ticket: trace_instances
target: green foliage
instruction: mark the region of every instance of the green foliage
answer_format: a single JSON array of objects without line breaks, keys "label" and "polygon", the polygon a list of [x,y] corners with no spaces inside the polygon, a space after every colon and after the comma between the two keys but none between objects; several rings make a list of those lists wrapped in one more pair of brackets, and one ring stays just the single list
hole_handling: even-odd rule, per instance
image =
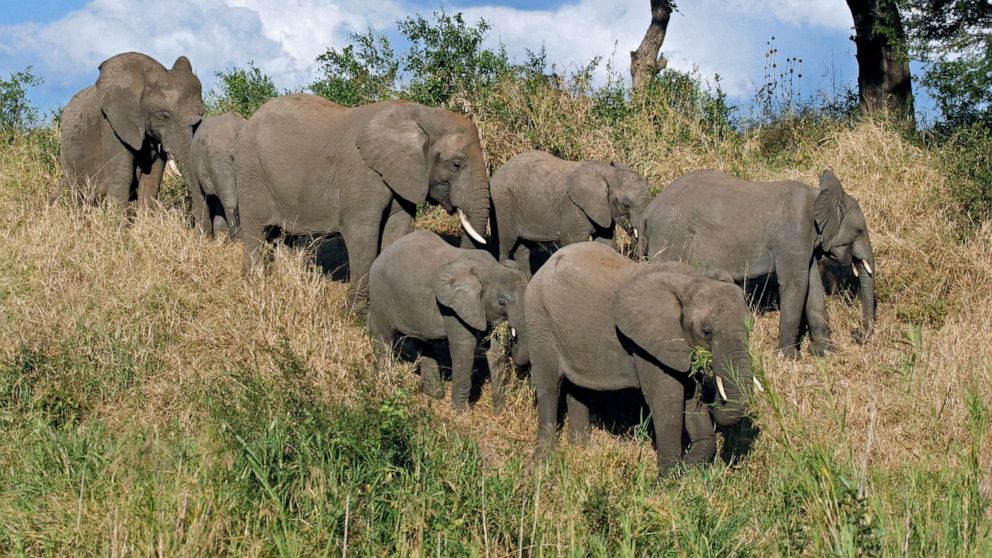
[{"label": "green foliage", "polygon": [[322,77],[307,87],[312,92],[342,105],[351,106],[389,99],[396,96],[396,81],[400,66],[400,61],[386,37],[370,29],[366,34],[353,34],[350,39],[355,43],[348,45],[339,51],[332,48],[317,57]]},{"label": "green foliage", "polygon": [[966,219],[975,227],[992,219],[992,128],[979,124],[975,124],[960,129],[948,139],[940,149],[941,163],[950,176],[954,177],[952,194],[961,206]]},{"label": "green foliage", "polygon": [[36,109],[27,98],[27,89],[43,84],[43,79],[34,75],[30,66],[22,71],[11,73],[8,79],[0,79],[0,134],[7,135],[16,132],[20,132],[38,124],[38,114]]},{"label": "green foliage", "polygon": [[433,20],[417,15],[398,21],[399,32],[410,45],[405,52],[397,53],[385,36],[372,30],[351,36],[352,44],[340,50],[329,49],[318,57],[321,76],[307,88],[312,92],[344,105],[351,106],[397,97],[407,98],[430,106],[441,106],[458,99],[465,101],[513,69],[503,48],[496,51],[484,48],[482,44],[491,26],[483,19],[470,26],[460,13],[449,15],[443,11],[433,14]]},{"label": "green foliage", "polygon": [[212,91],[208,94],[207,105],[208,113],[215,114],[231,111],[245,118],[249,118],[260,106],[270,99],[280,95],[272,79],[261,71],[253,62],[249,62],[245,68],[233,67],[215,74],[220,81],[219,86],[219,91]]},{"label": "green foliage", "polygon": [[927,65],[922,81],[936,101],[943,117],[942,128],[952,129],[976,123],[992,126],[992,5],[986,0],[902,0],[903,8],[915,52]]}]

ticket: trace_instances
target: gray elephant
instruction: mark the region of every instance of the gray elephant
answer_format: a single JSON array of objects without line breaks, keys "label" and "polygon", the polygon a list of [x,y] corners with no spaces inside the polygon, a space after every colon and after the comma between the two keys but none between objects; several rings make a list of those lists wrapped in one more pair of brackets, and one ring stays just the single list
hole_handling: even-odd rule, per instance
[{"label": "gray elephant", "polygon": [[194,129],[201,120],[204,108],[201,93],[201,85],[186,57],[179,57],[170,70],[145,54],[130,52],[117,55],[101,63],[96,84],[80,91],[70,101],[63,114],[61,128],[61,157],[64,173],[53,199],[66,187],[86,199],[106,197],[123,205],[136,197],[145,204],[157,196],[166,162],[173,159],[183,171],[189,168],[189,154]]},{"label": "gray elephant", "polygon": [[[563,380],[571,437],[583,443],[589,434],[589,409],[581,394],[583,390],[599,391],[641,388],[652,414],[659,470],[664,473],[683,460],[694,462],[712,457],[714,450],[710,413],[698,412],[696,382],[689,374],[694,346],[710,349],[720,402],[711,408],[712,418],[723,427],[735,424],[747,414],[752,390],[758,385],[751,372],[746,327],[748,312],[741,289],[731,282],[712,279],[686,265],[676,262],[636,263],[601,243],[585,242],[562,248],[536,273],[526,289],[525,308],[532,377],[536,390],[538,409],[538,457],[554,444]],[[708,443],[694,444],[683,457],[682,435],[684,428],[693,440],[709,439]]]},{"label": "gray elephant", "polygon": [[826,315],[824,290],[817,264],[819,258],[826,257],[845,265],[853,264],[860,281],[864,337],[871,333],[875,316],[874,283],[874,258],[865,218],[857,200],[845,193],[839,179],[829,169],[821,175],[819,189],[794,181],[760,183],[746,181],[718,171],[704,170],[691,173],[677,179],[650,204],[645,215],[641,252],[657,259],[683,261],[702,269],[724,271],[739,283],[774,273],[779,283],[780,304],[779,349],[783,355],[794,358],[798,355],[801,322],[804,317],[809,325],[812,352],[819,356],[832,349],[831,332]]},{"label": "gray elephant", "polygon": [[594,238],[615,247],[614,230],[617,224],[622,225],[635,240],[640,232],[636,227],[643,219],[643,213],[651,199],[647,184],[643,178],[625,165],[613,162],[575,162],[563,160],[543,151],[532,150],[514,156],[494,173],[491,182],[491,192],[497,229],[500,261],[512,257],[526,269],[530,270],[530,249],[534,242],[555,242],[559,247]]},{"label": "gray elephant", "polygon": [[193,214],[197,226],[203,234],[210,236],[228,229],[231,236],[238,234],[237,192],[235,185],[235,155],[238,136],[246,120],[230,111],[221,115],[205,118],[196,130],[190,152],[191,170],[188,174],[188,189],[191,197]]},{"label": "gray elephant", "polygon": [[[464,409],[470,394],[473,362],[479,343],[498,321],[508,320],[514,341],[513,360],[518,364],[526,364],[527,354],[523,301],[527,280],[512,262],[499,263],[485,250],[455,248],[433,232],[419,230],[404,236],[383,250],[372,265],[369,278],[369,328],[374,338],[391,348],[398,335],[424,342],[420,366],[423,392],[441,399],[445,393],[439,374],[436,341],[447,341],[452,365],[452,401],[455,409]],[[498,410],[502,403],[504,380],[497,364],[498,346],[491,340],[487,356],[492,375],[494,405]]]},{"label": "gray elephant", "polygon": [[292,235],[340,233],[346,243],[354,294],[364,295],[366,276],[378,252],[413,229],[417,206],[430,199],[451,213],[458,212],[465,232],[461,246],[472,246],[472,240],[485,245],[485,239],[478,231],[486,231],[489,208],[489,183],[478,131],[469,119],[450,112],[405,101],[387,101],[347,109],[317,96],[296,94],[270,100],[253,115],[240,136],[236,159],[239,209],[246,259],[257,262],[269,230],[275,228]]}]

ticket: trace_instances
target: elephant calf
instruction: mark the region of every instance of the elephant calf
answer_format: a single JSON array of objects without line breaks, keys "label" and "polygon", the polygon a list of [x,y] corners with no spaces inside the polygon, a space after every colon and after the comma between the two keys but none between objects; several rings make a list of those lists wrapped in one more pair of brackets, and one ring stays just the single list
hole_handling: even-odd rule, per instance
[{"label": "elephant calf", "polygon": [[491,180],[491,190],[498,235],[500,261],[512,257],[530,272],[530,245],[536,242],[553,242],[561,246],[588,240],[590,236],[614,246],[614,229],[616,224],[622,225],[633,238],[639,237],[637,227],[651,198],[645,180],[627,166],[612,162],[573,162],[563,160],[543,151],[529,151],[513,157],[494,173]]},{"label": "elephant calf", "polygon": [[758,386],[750,370],[746,325],[748,312],[741,289],[733,283],[710,278],[682,263],[636,263],[600,243],[586,242],[562,248],[534,275],[525,293],[525,309],[532,376],[538,403],[538,457],[554,444],[560,397],[564,379],[569,428],[573,438],[583,443],[589,436],[589,411],[581,390],[616,390],[640,387],[650,408],[655,431],[658,465],[662,475],[682,460],[693,462],[711,458],[715,451],[713,442],[694,444],[683,457],[682,434],[684,428],[695,441],[712,435],[710,415],[698,412],[696,382],[689,376],[692,347],[700,346],[712,351],[716,383],[722,404],[711,407],[712,417],[722,426],[734,425],[746,415],[753,385]]},{"label": "elephant calf", "polygon": [[701,269],[724,271],[739,283],[775,273],[780,287],[779,348],[783,355],[795,358],[798,353],[801,320],[806,317],[812,340],[811,351],[818,356],[831,348],[831,334],[826,315],[824,290],[816,261],[824,256],[845,265],[854,265],[855,274],[859,276],[865,335],[871,332],[875,316],[874,285],[874,258],[865,218],[857,200],[846,194],[835,174],[828,170],[821,175],[819,190],[793,180],[762,183],[745,181],[719,171],[705,170],[691,173],[677,179],[653,200],[646,211],[641,252],[661,260],[686,262]]},{"label": "elephant calf", "polygon": [[[441,399],[445,393],[440,378],[434,341],[447,340],[452,366],[452,402],[455,409],[463,409],[468,402],[474,358],[479,341],[498,321],[508,320],[514,339],[513,359],[518,364],[526,363],[523,306],[526,277],[511,262],[500,264],[485,250],[454,248],[433,232],[419,230],[402,237],[382,251],[371,267],[369,278],[369,328],[372,335],[391,349],[397,334],[421,341],[423,349],[420,364],[423,392]],[[495,360],[498,347],[492,342],[487,355],[493,376],[494,406],[498,409],[502,403],[503,379]]]},{"label": "elephant calf", "polygon": [[221,115],[205,118],[196,130],[190,152],[192,170],[189,174],[188,187],[192,202],[193,215],[197,226],[201,232],[209,236],[227,229],[232,237],[238,233],[237,193],[235,186],[235,167],[234,160],[238,136],[246,120],[230,111]]}]

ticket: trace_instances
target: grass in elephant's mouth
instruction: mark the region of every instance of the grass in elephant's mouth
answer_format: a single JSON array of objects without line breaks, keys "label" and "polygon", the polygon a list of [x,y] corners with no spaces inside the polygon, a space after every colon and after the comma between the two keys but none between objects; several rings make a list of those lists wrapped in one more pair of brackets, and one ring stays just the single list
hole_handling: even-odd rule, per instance
[{"label": "grass in elephant's mouth", "polygon": [[[487,384],[471,411],[462,415],[419,394],[413,365],[375,360],[369,340],[346,307],[346,285],[324,279],[298,250],[278,248],[269,274],[245,278],[238,244],[204,240],[191,230],[180,202],[123,219],[109,209],[44,205],[56,171],[44,142],[16,141],[0,146],[0,454],[0,552],[7,554],[342,554],[468,554],[779,555],[783,554],[988,555],[992,550],[989,504],[992,452],[987,436],[992,377],[992,228],[981,229],[964,242],[956,238],[944,179],[929,154],[870,121],[799,149],[794,172],[772,167],[745,145],[704,147],[659,161],[659,145],[634,121],[620,131],[631,163],[657,186],[691,166],[723,166],[754,179],[793,176],[812,183],[822,167],[833,167],[868,215],[878,260],[879,312],[875,335],[862,346],[853,341],[861,310],[837,295],[828,301],[837,351],[826,359],[783,360],[776,356],[777,312],[757,316],[751,345],[766,386],[754,421],[723,433],[722,459],[657,481],[652,444],[636,427],[615,432],[597,429],[590,448],[571,447],[562,435],[561,450],[538,466],[530,463],[536,424],[532,392],[525,377],[514,380],[502,415],[493,414]],[[523,141],[480,114],[491,162],[519,149]],[[577,137],[584,157],[610,157],[614,146],[601,136]],[[457,236],[457,219],[430,211],[420,223]]]}]

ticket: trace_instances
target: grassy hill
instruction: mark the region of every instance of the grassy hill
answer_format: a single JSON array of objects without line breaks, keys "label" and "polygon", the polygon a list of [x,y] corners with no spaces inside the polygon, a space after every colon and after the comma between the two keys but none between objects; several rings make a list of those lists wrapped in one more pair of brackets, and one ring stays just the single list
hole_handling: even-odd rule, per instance
[{"label": "grassy hill", "polygon": [[[581,93],[515,81],[493,88],[482,101],[453,103],[477,120],[493,168],[521,150],[538,146],[571,158],[617,158],[645,175],[656,191],[683,172],[712,166],[752,179],[794,178],[813,184],[824,167],[833,169],[867,214],[877,261],[878,319],[875,335],[863,346],[852,339],[861,315],[856,301],[832,295],[827,304],[838,352],[825,359],[782,360],[774,354],[778,312],[758,314],[750,344],[766,385],[753,423],[723,433],[722,459],[659,481],[649,434],[635,421],[618,432],[596,429],[589,449],[562,447],[546,464],[531,464],[536,418],[526,377],[514,382],[506,411],[494,416],[486,384],[477,403],[463,416],[419,394],[412,364],[375,362],[362,322],[345,304],[346,285],[325,278],[302,251],[279,247],[268,274],[244,276],[238,243],[202,239],[190,226],[180,183],[169,183],[160,207],[123,216],[105,208],[45,203],[59,173],[54,130],[12,135],[0,145],[0,553],[16,555],[512,555],[547,556],[992,555],[992,444],[989,439],[992,382],[992,226],[967,220],[959,192],[964,186],[945,149],[912,141],[880,119],[856,123],[798,118],[744,132],[730,131],[660,94],[614,105]],[[419,225],[450,230],[458,223],[433,210]]]}]

